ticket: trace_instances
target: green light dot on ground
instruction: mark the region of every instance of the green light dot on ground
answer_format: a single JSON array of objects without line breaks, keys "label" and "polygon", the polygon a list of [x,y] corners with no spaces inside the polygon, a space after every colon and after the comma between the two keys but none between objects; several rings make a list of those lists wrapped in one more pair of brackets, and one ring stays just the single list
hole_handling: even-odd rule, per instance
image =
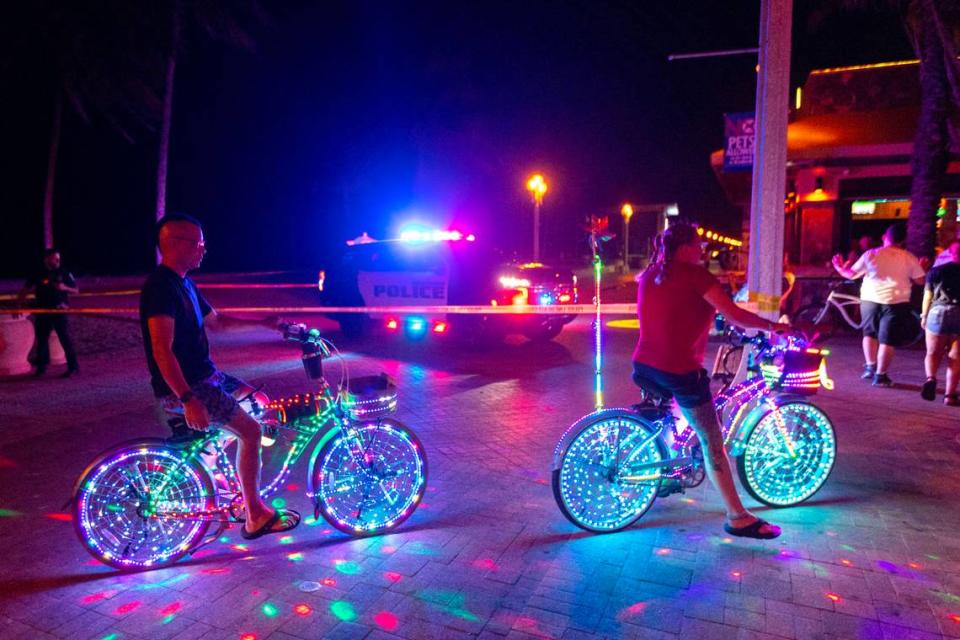
[{"label": "green light dot on ground", "polygon": [[282,498],[274,498],[271,503],[273,507],[277,509],[281,509],[285,507],[286,501]]},{"label": "green light dot on ground", "polygon": [[0,508],[0,517],[15,517],[21,515],[21,513],[17,511],[9,509]]},{"label": "green light dot on ground", "polygon": [[279,613],[277,606],[273,604],[268,602],[262,606],[262,612],[266,617],[271,618],[276,617]]},{"label": "green light dot on ground", "polygon": [[334,601],[330,607],[331,613],[342,621],[351,621],[357,618],[357,615],[353,607],[349,602],[343,601]]},{"label": "green light dot on ground", "polygon": [[335,563],[335,567],[338,572],[348,575],[356,575],[362,572],[360,565],[353,561],[337,560]]}]

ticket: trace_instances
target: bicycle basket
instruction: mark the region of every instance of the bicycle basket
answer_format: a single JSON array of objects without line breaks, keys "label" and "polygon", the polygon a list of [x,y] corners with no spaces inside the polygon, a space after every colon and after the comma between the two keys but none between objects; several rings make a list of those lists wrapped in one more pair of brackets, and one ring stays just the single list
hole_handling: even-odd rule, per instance
[{"label": "bicycle basket", "polygon": [[349,381],[346,390],[342,389],[341,406],[347,415],[353,420],[362,420],[379,418],[393,413],[396,409],[398,398],[398,390],[392,379],[385,372],[379,375],[354,378]]},{"label": "bicycle basket", "polygon": [[789,349],[760,364],[760,369],[767,387],[772,390],[788,392],[800,395],[811,395],[816,394],[826,376],[824,354],[818,349]]}]

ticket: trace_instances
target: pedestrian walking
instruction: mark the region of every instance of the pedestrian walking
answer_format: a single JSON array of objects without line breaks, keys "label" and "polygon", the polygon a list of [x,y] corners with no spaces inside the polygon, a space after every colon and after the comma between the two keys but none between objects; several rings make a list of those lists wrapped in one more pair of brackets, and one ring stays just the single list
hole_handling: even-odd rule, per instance
[{"label": "pedestrian walking", "polygon": [[[79,293],[74,276],[62,267],[60,251],[51,247],[44,251],[42,267],[27,279],[18,296],[19,303],[21,307],[32,290],[35,294],[34,308],[42,310],[63,310],[68,308],[68,295]],[[43,376],[50,362],[49,339],[51,332],[55,331],[63,348],[67,363],[67,370],[61,377],[69,377],[79,371],[77,355],[68,330],[68,318],[66,314],[56,313],[36,313],[34,318],[36,345],[36,363],[35,377]]]},{"label": "pedestrian walking", "polygon": [[923,284],[924,270],[919,260],[911,253],[901,247],[907,236],[904,228],[901,224],[893,224],[883,234],[883,246],[868,250],[850,266],[839,253],[832,260],[833,268],[846,279],[863,278],[860,295],[863,339],[862,344],[865,362],[862,378],[872,380],[873,386],[888,387],[894,386],[888,373],[896,348],[907,344],[917,328],[911,311],[910,300],[912,283]]},{"label": "pedestrian walking", "polygon": [[924,364],[927,378],[921,389],[921,398],[930,401],[936,398],[937,372],[945,353],[948,359],[944,403],[949,406],[960,406],[957,390],[960,379],[960,239],[953,241],[945,251],[950,260],[932,268],[926,278],[921,315],[921,323],[925,331],[926,353]]}]

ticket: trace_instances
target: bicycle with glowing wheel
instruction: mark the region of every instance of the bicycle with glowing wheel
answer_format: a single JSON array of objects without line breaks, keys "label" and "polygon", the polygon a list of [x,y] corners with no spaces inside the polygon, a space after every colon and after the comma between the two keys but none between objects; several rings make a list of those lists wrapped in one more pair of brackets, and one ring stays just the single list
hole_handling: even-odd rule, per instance
[{"label": "bicycle with glowing wheel", "polygon": [[[265,446],[279,440],[288,443],[278,473],[260,490],[264,499],[276,493],[284,484],[295,462],[310,449],[306,489],[314,504],[314,519],[322,517],[334,528],[354,536],[378,535],[396,528],[414,512],[426,489],[427,461],[422,444],[412,430],[390,416],[397,407],[397,389],[386,374],[350,379],[344,362],[340,382],[335,389],[324,379],[322,361],[337,351],[334,345],[303,325],[283,325],[284,338],[300,343],[306,375],[317,382],[316,390],[271,402],[257,389],[241,399],[240,406],[260,422]],[[244,516],[238,475],[225,451],[228,441],[224,434],[213,428],[191,440],[144,438],[119,445],[99,455],[79,477],[73,492],[73,518],[77,534],[88,552],[107,565],[126,570],[163,567],[217,539],[230,524],[243,522]],[[207,535],[213,523],[217,530]]]},{"label": "bicycle with glowing wheel", "polygon": [[[702,450],[694,429],[671,411],[671,394],[650,381],[642,386],[642,402],[629,408],[602,408],[600,275],[602,268],[594,240],[596,369],[595,374],[596,410],[573,423],[562,436],[554,451],[552,469],[552,492],[561,511],[573,524],[592,532],[614,532],[626,528],[642,517],[657,499],[698,486],[706,478]],[[788,338],[776,345],[761,333],[751,339],[740,333],[731,334],[747,351],[738,378],[715,398],[727,452],[735,461],[740,479],[751,495],[764,504],[781,507],[795,505],[813,496],[826,483],[836,458],[836,437],[827,414],[806,399],[822,386],[833,388],[825,370],[825,352],[808,347],[800,338]]]}]

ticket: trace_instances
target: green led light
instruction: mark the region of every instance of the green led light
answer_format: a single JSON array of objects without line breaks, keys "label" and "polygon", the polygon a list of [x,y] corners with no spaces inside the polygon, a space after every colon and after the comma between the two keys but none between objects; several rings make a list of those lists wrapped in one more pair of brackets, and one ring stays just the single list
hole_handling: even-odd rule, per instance
[{"label": "green led light", "polygon": [[279,615],[279,611],[276,605],[268,602],[263,604],[261,609],[264,616],[268,618],[274,618]]}]

